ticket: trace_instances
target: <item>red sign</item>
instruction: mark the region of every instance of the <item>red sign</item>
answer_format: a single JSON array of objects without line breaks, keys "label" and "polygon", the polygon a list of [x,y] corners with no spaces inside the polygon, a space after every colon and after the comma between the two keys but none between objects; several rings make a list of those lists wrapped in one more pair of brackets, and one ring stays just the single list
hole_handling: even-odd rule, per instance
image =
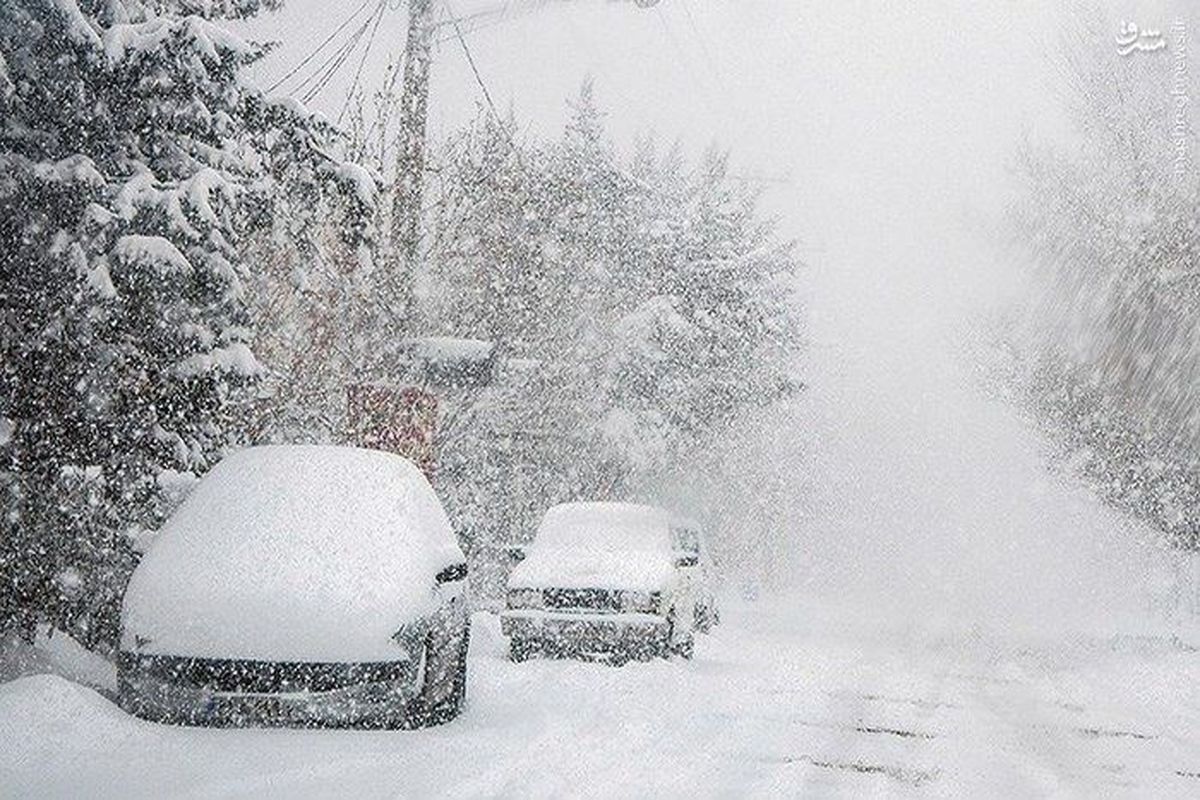
[{"label": "red sign", "polygon": [[347,386],[348,424],[351,441],[357,446],[394,453],[405,457],[414,462],[432,482],[436,466],[435,436],[437,420],[437,396],[415,387],[398,387],[375,384],[356,384]]}]

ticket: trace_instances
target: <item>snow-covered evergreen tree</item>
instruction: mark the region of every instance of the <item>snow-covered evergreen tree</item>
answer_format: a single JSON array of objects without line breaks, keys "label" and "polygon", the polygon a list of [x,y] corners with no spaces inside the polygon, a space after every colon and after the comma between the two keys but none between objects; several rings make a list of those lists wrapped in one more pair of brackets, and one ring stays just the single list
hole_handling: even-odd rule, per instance
[{"label": "snow-covered evergreen tree", "polygon": [[3,533],[0,551],[0,625],[28,627],[43,618],[71,628],[91,644],[113,640],[120,593],[135,552],[130,535],[159,523],[174,488],[211,465],[237,433],[232,411],[246,398],[242,388],[262,372],[247,324],[248,244],[260,230],[296,238],[277,214],[281,201],[339,183],[352,187],[358,177],[323,153],[324,130],[299,106],[269,99],[240,80],[240,70],[263,52],[220,28],[219,18],[244,17],[277,4],[271,0],[12,0],[0,6],[0,294],[3,306],[0,402]]},{"label": "snow-covered evergreen tree", "polygon": [[[507,357],[533,361],[513,391],[496,391],[478,398],[477,429],[460,418],[454,440],[443,451],[442,464],[457,465],[439,475],[453,512],[464,518],[486,520],[491,507],[528,507],[533,516],[557,500],[635,496],[663,473],[688,469],[689,450],[709,441],[746,406],[771,404],[794,387],[799,328],[792,288],[795,265],[787,243],[777,241],[771,223],[758,218],[756,194],[728,180],[726,157],[715,150],[693,169],[675,147],[660,156],[647,138],[628,162],[616,155],[589,83],[572,104],[573,113],[560,138],[546,142],[517,142],[514,125],[485,115],[442,150],[431,229],[431,321],[441,332],[500,341]],[[521,478],[489,485],[483,479],[493,458],[503,463],[502,473]],[[519,535],[523,526],[482,534],[497,537]]]}]

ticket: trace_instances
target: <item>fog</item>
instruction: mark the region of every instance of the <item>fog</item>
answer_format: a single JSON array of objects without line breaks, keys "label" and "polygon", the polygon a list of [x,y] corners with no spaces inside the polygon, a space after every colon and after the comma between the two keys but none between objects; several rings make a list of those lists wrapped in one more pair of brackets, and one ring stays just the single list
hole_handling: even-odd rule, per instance
[{"label": "fog", "polygon": [[[1140,542],[1149,535],[1047,468],[1044,444],[1011,407],[986,395],[981,378],[994,356],[988,344],[989,320],[1022,297],[1023,267],[1008,260],[990,237],[1011,190],[1006,166],[1021,137],[1069,142],[1070,130],[1054,91],[1054,48],[1071,12],[1058,3],[893,3],[664,0],[648,10],[627,2],[513,3],[509,18],[466,36],[481,77],[498,106],[512,111],[529,133],[553,135],[566,117],[566,101],[590,75],[620,147],[646,129],[697,152],[711,143],[732,149],[735,173],[764,180],[766,207],[781,218],[806,265],[798,289],[808,316],[804,406],[765,454],[805,502],[778,508],[788,540],[784,585],[865,614],[886,613],[920,625],[954,624],[1017,629],[1120,627],[1144,612],[1161,583],[1158,553]],[[254,21],[249,34],[284,41],[257,69],[267,83],[308,53],[345,14],[323,2],[292,0],[282,12]],[[443,135],[474,115],[482,96],[457,39],[438,45],[431,99],[431,133]],[[404,40],[403,9],[388,14],[363,73],[369,86]],[[1165,3],[1135,3],[1099,10],[1165,21],[1184,8]],[[343,103],[351,75],[345,70],[311,106],[335,118]],[[450,6],[461,15],[503,4],[460,2]]]}]

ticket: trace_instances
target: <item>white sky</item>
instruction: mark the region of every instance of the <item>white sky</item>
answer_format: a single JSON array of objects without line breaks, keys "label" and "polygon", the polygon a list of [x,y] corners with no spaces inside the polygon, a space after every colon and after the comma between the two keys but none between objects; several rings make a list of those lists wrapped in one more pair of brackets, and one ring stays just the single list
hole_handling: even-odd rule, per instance
[{"label": "white sky", "polygon": [[[663,0],[651,10],[615,0],[551,0],[538,10],[468,35],[468,41],[493,98],[502,109],[512,105],[521,121],[544,132],[555,132],[566,114],[565,102],[590,73],[619,142],[628,142],[635,132],[654,128],[663,139],[681,138],[694,149],[714,141],[731,148],[741,169],[793,178],[771,198],[797,232],[814,229],[813,216],[831,200],[859,202],[866,180],[873,185],[871,192],[934,188],[935,199],[993,174],[1020,127],[1039,128],[1048,110],[1039,81],[1038,46],[1054,39],[1058,15],[1052,3],[964,3],[810,3],[761,0]],[[248,30],[257,38],[281,40],[282,46],[258,68],[264,80],[277,76],[316,46],[362,0],[290,0],[281,12],[260,18]],[[432,92],[431,129],[436,136],[473,115],[481,96],[456,39],[439,45]],[[387,13],[363,73],[376,86],[388,55],[402,49],[405,32],[404,7]],[[336,117],[353,73],[349,62],[312,106]],[[448,5],[460,14],[502,4],[497,0],[459,0]]]}]

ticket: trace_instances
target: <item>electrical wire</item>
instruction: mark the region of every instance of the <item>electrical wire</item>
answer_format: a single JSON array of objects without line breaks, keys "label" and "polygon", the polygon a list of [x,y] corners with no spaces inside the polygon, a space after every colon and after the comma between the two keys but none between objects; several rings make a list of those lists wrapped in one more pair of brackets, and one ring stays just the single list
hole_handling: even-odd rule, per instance
[{"label": "electrical wire", "polygon": [[268,92],[273,92],[310,62],[363,10],[374,0],[366,0],[354,11],[310,53],[286,74],[269,87]]},{"label": "electrical wire", "polygon": [[689,0],[680,0],[685,15],[689,23],[691,30],[701,49],[704,58],[719,83],[723,83],[722,77],[715,58],[706,38],[698,26]]},{"label": "electrical wire", "polygon": [[488,105],[494,117],[499,121],[500,118],[489,91],[481,75],[468,45],[465,39],[457,17],[453,16],[453,11],[451,10],[452,17],[451,21],[468,63]]},{"label": "electrical wire", "polygon": [[381,0],[375,19],[375,24],[372,29],[363,53],[353,77],[352,82],[337,118],[336,124],[340,125],[345,114],[349,108],[360,79],[364,65],[370,52],[382,19],[387,8],[387,0]]},{"label": "electrical wire", "polygon": [[352,32],[349,39],[341,44],[312,72],[288,92],[289,95],[294,95],[308,87],[315,81],[320,81],[333,64],[343,57],[346,50],[354,45],[361,34],[362,26]]},{"label": "electrical wire", "polygon": [[718,117],[717,106],[714,102],[709,87],[703,84],[697,79],[696,72],[687,65],[691,60],[686,50],[677,38],[666,17],[661,7],[655,7],[654,11],[669,42],[680,58],[681,65],[685,65],[683,70],[701,98],[708,111],[714,118]]},{"label": "electrical wire", "polygon": [[307,103],[314,99],[327,85],[354,51],[373,20],[376,18],[373,13],[355,32],[342,51],[320,78],[306,93],[302,98],[302,102]]}]

